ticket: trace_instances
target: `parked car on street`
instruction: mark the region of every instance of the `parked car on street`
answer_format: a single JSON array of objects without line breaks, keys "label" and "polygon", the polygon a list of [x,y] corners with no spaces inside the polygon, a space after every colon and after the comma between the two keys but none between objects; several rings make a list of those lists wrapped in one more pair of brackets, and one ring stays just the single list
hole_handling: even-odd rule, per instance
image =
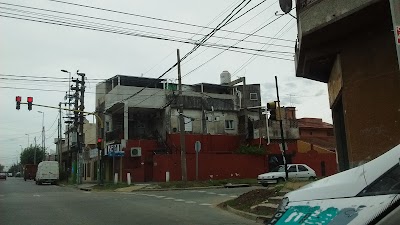
[{"label": "parked car on street", "polygon": [[38,164],[36,175],[36,184],[48,183],[55,184],[58,182],[59,178],[59,165],[57,161],[43,161]]},{"label": "parked car on street", "polygon": [[[289,179],[310,180],[312,180],[316,179],[316,174],[314,170],[312,168],[305,164],[287,164],[288,176]],[[258,183],[264,186],[268,186],[268,184],[274,184],[285,181],[286,180],[286,176],[285,172],[284,165],[281,165],[271,170],[270,172],[258,175]]]},{"label": "parked car on street", "polygon": [[9,176],[7,177],[12,177],[14,175],[11,173],[6,174]]},{"label": "parked car on street", "polygon": [[272,225],[298,224],[363,225],[400,225],[400,144],[389,151],[377,158],[365,164],[309,184],[297,190],[288,193],[284,197],[276,213],[269,222],[267,220],[265,224]]},{"label": "parked car on street", "polygon": [[0,179],[2,179],[6,180],[7,178],[7,173],[5,172],[0,172]]}]

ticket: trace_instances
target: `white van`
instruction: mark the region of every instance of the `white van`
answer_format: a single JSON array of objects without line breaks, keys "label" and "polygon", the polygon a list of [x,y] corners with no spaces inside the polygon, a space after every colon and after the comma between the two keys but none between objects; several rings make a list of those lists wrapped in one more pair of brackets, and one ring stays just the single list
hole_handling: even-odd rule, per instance
[{"label": "white van", "polygon": [[400,144],[377,158],[363,165],[314,182],[299,189],[286,194],[273,218],[269,221],[264,222],[268,225],[275,225],[316,224],[343,225],[400,225]]},{"label": "white van", "polygon": [[48,183],[55,184],[58,182],[59,178],[59,166],[57,161],[43,161],[38,164],[38,167],[36,175],[36,184],[40,185],[40,184],[44,183]]}]

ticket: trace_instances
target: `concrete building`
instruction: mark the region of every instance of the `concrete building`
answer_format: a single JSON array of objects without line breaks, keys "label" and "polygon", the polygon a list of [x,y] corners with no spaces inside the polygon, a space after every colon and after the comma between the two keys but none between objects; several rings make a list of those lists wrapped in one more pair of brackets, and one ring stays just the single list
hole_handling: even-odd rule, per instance
[{"label": "concrete building", "polygon": [[[96,110],[104,118],[105,150],[103,155],[106,181],[113,177],[113,172],[118,172],[120,180],[124,179],[126,171],[131,171],[135,180],[144,181],[153,180],[154,155],[161,154],[176,154],[180,153],[179,134],[181,129],[185,130],[186,143],[190,143],[196,138],[200,138],[205,142],[222,138],[234,138],[227,146],[233,146],[219,149],[220,152],[229,152],[239,145],[240,140],[251,139],[254,135],[252,121],[260,120],[260,110],[251,111],[250,108],[259,108],[261,104],[260,89],[260,84],[246,84],[244,77],[234,81],[230,81],[230,74],[224,71],[221,75],[221,84],[215,84],[203,83],[190,85],[182,84],[182,103],[178,102],[178,85],[167,80],[150,78],[118,75],[96,85]],[[179,127],[179,114],[178,109],[181,104],[183,104],[184,128]],[[141,144],[140,150],[140,154],[133,156],[130,150],[138,148]],[[204,143],[205,150],[216,151],[214,146]],[[190,153],[193,148],[192,144],[187,144],[186,151]],[[119,153],[118,157],[112,157],[116,148]],[[129,159],[124,159],[127,154],[129,154]],[[158,164],[163,164],[159,160]]]},{"label": "concrete building", "polygon": [[340,171],[348,169],[375,158],[400,143],[400,77],[399,66],[396,51],[396,40],[394,36],[390,1],[384,0],[362,0],[358,1],[338,0],[298,0],[296,6],[298,30],[298,42],[296,46],[296,76],[327,83],[328,87],[330,106],[332,110]]}]

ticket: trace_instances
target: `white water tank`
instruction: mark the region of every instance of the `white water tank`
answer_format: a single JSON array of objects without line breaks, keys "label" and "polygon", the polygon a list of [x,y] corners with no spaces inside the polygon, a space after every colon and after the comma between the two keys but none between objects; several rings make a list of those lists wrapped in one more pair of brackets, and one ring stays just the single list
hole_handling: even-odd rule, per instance
[{"label": "white water tank", "polygon": [[227,71],[223,71],[220,75],[220,79],[221,85],[224,84],[226,85],[227,84],[231,82],[231,74]]}]

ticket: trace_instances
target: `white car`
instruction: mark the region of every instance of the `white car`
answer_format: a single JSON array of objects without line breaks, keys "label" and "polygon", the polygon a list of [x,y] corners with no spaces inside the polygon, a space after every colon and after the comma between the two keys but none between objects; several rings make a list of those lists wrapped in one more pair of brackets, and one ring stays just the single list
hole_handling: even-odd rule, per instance
[{"label": "white car", "polygon": [[[314,170],[305,164],[287,164],[288,176],[289,179],[309,180],[313,180],[316,179],[316,174]],[[285,172],[284,165],[281,165],[267,173],[261,174],[257,177],[258,183],[264,186],[268,186],[268,184],[274,184],[285,181],[286,176]]]},{"label": "white car", "polygon": [[377,158],[365,164],[309,184],[299,189],[286,194],[273,218],[265,223],[269,225],[300,224],[318,224],[341,225],[400,225],[400,144],[389,151]]}]

